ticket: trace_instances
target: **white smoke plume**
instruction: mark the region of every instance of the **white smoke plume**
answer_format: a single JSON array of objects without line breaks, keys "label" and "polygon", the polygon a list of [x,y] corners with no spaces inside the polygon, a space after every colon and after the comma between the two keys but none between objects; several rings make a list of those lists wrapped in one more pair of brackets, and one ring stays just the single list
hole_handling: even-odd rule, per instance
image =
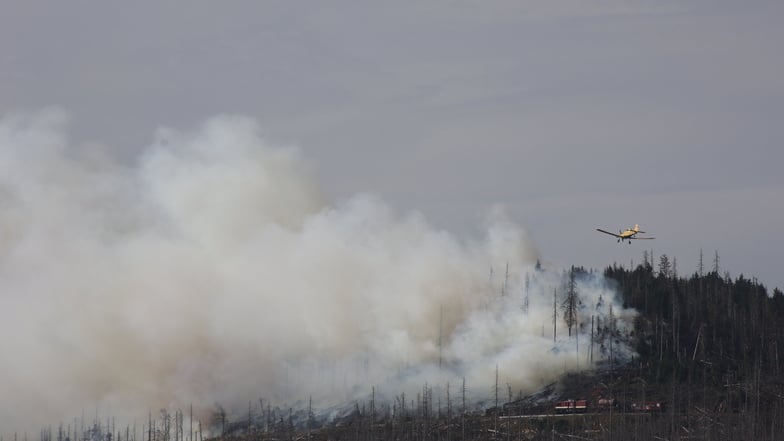
[{"label": "white smoke plume", "polygon": [[[579,280],[581,333],[585,348],[577,355],[558,310],[558,343],[552,343],[553,288],[561,290],[563,272],[533,270],[538,256],[525,231],[498,212],[491,213],[482,239],[461,239],[432,226],[418,213],[397,214],[376,197],[360,194],[338,205],[326,202],[297,149],[269,146],[254,121],[243,117],[217,116],[195,131],[159,130],[152,144],[130,165],[113,159],[99,146],[72,145],[67,138],[67,119],[61,111],[49,110],[31,115],[11,115],[0,120],[0,346],[0,428],[12,431],[72,422],[77,415],[95,412],[143,422],[149,409],[209,409],[217,402],[230,408],[263,398],[273,403],[292,403],[313,397],[314,404],[325,406],[364,396],[375,386],[380,395],[415,394],[424,383],[458,385],[464,377],[473,400],[491,395],[497,367],[501,383],[526,392],[554,380],[558,374],[586,366],[590,315],[605,315],[616,296],[597,275]],[[621,327],[633,314],[614,304]],[[527,312],[522,309],[526,292],[530,300]]]}]

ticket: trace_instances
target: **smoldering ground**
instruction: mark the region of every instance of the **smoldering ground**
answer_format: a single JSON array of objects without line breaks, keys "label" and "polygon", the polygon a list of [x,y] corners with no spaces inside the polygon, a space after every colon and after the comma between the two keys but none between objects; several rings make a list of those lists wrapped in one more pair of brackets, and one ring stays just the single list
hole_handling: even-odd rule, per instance
[{"label": "smoldering ground", "polygon": [[[101,145],[77,145],[68,141],[67,118],[61,111],[51,109],[34,114],[6,116],[0,123],[0,324],[3,359],[0,371],[0,426],[5,430],[71,421],[87,409],[130,421],[145,419],[149,409],[210,409],[216,402],[230,408],[263,398],[277,404],[313,399],[315,405],[328,406],[366,395],[374,386],[380,395],[415,394],[424,383],[457,385],[464,377],[472,400],[489,396],[497,368],[501,383],[527,392],[553,380],[559,373],[588,365],[585,351],[576,354],[559,318],[559,343],[552,343],[553,292],[564,281],[561,270],[535,271],[538,255],[526,231],[494,209],[478,239],[462,239],[439,229],[415,212],[397,213],[374,195],[357,195],[337,204],[324,199],[311,170],[295,148],[271,146],[262,138],[256,122],[244,117],[220,116],[193,130],[158,129],[152,142],[132,163],[114,160]],[[593,314],[606,314],[615,294],[597,275],[579,279],[580,321],[585,325]],[[634,314],[614,304],[620,327]]]}]

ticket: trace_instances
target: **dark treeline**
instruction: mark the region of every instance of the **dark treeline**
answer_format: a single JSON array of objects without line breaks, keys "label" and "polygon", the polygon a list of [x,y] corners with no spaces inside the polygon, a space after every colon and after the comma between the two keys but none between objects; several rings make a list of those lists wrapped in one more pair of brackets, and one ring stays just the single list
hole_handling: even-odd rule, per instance
[{"label": "dark treeline", "polygon": [[[777,287],[770,295],[764,286],[741,275],[732,281],[727,273],[722,277],[715,270],[702,275],[696,273],[687,279],[675,275],[667,255],[662,255],[656,272],[647,259],[632,271],[616,267],[607,268],[604,273],[606,277],[617,282],[625,306],[634,308],[641,313],[635,325],[636,350],[642,362],[651,368],[646,370],[648,379],[653,382],[703,380],[712,385],[723,386],[760,380],[770,386],[777,386],[782,377],[780,356],[784,356],[784,295]],[[737,410],[737,403],[724,403],[728,410]]]},{"label": "dark treeline", "polygon": [[635,308],[640,314],[636,321],[632,338],[639,358],[632,363],[652,394],[668,403],[672,414],[696,414],[711,415],[719,426],[723,416],[732,415],[732,429],[725,432],[740,434],[714,439],[784,439],[784,376],[781,372],[784,351],[784,294],[777,288],[770,292],[756,280],[741,275],[733,280],[728,273],[720,274],[717,253],[711,271],[704,271],[701,254],[698,270],[688,278],[677,276],[676,260],[662,254],[655,266],[645,253],[642,264],[631,270],[615,266],[607,268],[604,273],[607,278],[616,282],[625,306]]}]

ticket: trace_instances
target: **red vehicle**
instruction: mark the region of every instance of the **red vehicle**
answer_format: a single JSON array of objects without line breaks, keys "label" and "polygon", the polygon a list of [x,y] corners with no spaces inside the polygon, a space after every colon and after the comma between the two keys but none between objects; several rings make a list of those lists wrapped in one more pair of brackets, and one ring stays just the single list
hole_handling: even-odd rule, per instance
[{"label": "red vehicle", "polygon": [[560,414],[571,413],[586,413],[588,405],[587,400],[581,399],[578,400],[570,399],[568,400],[560,401],[556,403],[555,408],[555,412]]}]

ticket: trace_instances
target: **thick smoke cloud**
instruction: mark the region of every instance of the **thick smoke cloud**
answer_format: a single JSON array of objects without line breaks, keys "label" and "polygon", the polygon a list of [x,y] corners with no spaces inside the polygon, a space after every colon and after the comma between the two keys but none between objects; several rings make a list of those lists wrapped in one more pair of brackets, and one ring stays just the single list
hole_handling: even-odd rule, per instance
[{"label": "thick smoke cloud", "polygon": [[[0,424],[4,430],[73,421],[74,416],[95,411],[132,421],[151,409],[195,407],[204,411],[217,402],[230,408],[263,398],[274,403],[294,403],[312,396],[316,405],[329,406],[366,395],[374,385],[381,397],[416,393],[425,384],[458,384],[464,378],[474,401],[489,396],[497,367],[501,382],[527,392],[553,380],[559,373],[587,366],[587,348],[577,355],[559,317],[559,342],[552,343],[553,288],[561,290],[564,274],[559,270],[534,271],[537,253],[524,230],[494,210],[480,239],[460,239],[431,225],[417,213],[397,213],[373,195],[358,195],[336,205],[326,202],[298,150],[267,145],[254,121],[240,117],[218,116],[194,131],[159,129],[152,144],[130,165],[113,159],[98,145],[72,145],[67,138],[67,117],[55,109],[32,115],[12,115],[0,120],[0,326],[4,363],[0,364]],[[579,280],[583,341],[591,315],[606,315],[615,293],[597,276]],[[620,327],[632,314],[615,305]],[[529,308],[523,312],[524,294],[529,294]]]}]

